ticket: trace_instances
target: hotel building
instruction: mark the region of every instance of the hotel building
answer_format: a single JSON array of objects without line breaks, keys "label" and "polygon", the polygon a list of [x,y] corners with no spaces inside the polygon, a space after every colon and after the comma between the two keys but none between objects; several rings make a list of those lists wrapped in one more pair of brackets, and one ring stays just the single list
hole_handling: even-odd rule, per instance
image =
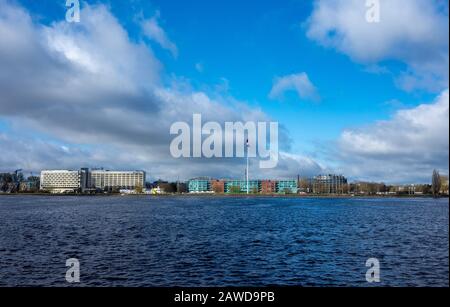
[{"label": "hotel building", "polygon": [[144,188],[145,186],[146,173],[143,171],[120,171],[98,170],[92,170],[91,175],[92,187],[96,189],[107,190],[117,189],[132,190],[136,189],[138,187]]},{"label": "hotel building", "polygon": [[91,187],[91,180],[90,175],[88,169],[82,169],[78,171],[72,170],[45,170],[41,172],[40,183],[40,189],[46,191],[54,193],[81,192],[83,192]]}]

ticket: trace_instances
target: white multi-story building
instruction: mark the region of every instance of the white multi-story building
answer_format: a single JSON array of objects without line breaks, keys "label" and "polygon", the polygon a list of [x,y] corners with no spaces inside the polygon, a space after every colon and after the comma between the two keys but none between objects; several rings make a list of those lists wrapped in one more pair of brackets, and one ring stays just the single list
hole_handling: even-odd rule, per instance
[{"label": "white multi-story building", "polygon": [[107,190],[114,189],[123,189],[132,190],[138,187],[143,188],[145,187],[145,179],[146,175],[144,171],[119,171],[97,170],[92,170],[91,173],[92,186],[97,189]]},{"label": "white multi-story building", "polygon": [[76,192],[82,192],[91,186],[89,170],[86,169],[82,169],[78,171],[72,170],[45,170],[41,171],[40,184],[41,190],[48,191],[55,193]]}]

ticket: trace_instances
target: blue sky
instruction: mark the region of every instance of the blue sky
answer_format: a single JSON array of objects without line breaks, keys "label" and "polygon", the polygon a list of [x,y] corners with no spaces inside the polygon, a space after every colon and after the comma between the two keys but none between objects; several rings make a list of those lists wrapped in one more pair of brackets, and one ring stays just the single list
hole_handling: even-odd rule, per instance
[{"label": "blue sky", "polygon": [[[336,156],[333,152],[338,146],[345,146],[343,138],[346,130],[354,137],[362,129],[367,142],[375,143],[380,136],[374,132],[381,120],[396,126],[395,119],[402,110],[413,111],[423,104],[433,106],[448,90],[448,5],[441,1],[413,1],[405,18],[416,17],[428,26],[417,26],[416,34],[410,34],[414,24],[404,29],[387,12],[403,5],[402,0],[395,0],[395,4],[381,3],[382,20],[379,28],[367,28],[374,33],[352,30],[360,20],[347,26],[345,17],[353,11],[365,13],[364,1],[352,0],[353,6],[339,1],[257,0],[237,1],[176,0],[152,1],[118,1],[86,1],[81,4],[82,9],[104,5],[127,34],[131,43],[144,44],[162,68],[157,77],[166,89],[177,83],[177,87],[187,84],[191,91],[206,93],[210,98],[219,96],[224,107],[234,108],[227,101],[239,101],[281,124],[292,140],[287,154],[297,155],[304,159],[313,159],[323,171],[346,172],[351,179],[384,180],[395,171],[406,173],[393,180],[406,182],[408,175],[413,180],[425,181],[428,175],[423,169],[413,170],[392,168],[391,173],[365,175],[362,167],[361,171],[347,170],[345,158],[330,162],[330,156]],[[34,27],[55,27],[55,23],[63,21],[66,9],[63,1],[2,0],[3,5],[18,7],[31,17]],[[0,114],[0,132],[66,145],[76,151],[99,146],[92,141],[71,142],[50,130],[30,124],[32,134],[18,130],[20,114]],[[316,99],[293,90],[284,90],[275,97],[269,95],[278,79],[304,73],[315,89]],[[389,158],[393,165],[403,163],[395,160],[399,153],[391,152],[365,158],[362,152],[360,164],[374,166]],[[170,47],[145,33],[141,22],[152,19],[163,32]],[[327,12],[331,8],[337,9],[332,19],[324,20],[320,12]],[[448,162],[440,161],[430,166],[441,168],[443,172],[448,172]],[[435,65],[433,52],[440,49],[443,60]],[[373,49],[382,48],[374,53],[359,42],[367,38],[367,45],[374,43]],[[444,149],[439,152],[440,159],[448,153],[448,141]],[[300,163],[292,175],[302,172]],[[422,156],[410,159],[426,158],[424,143]],[[402,76],[407,76],[408,83],[403,84]],[[115,50],[104,50],[106,56]],[[398,29],[389,34],[386,29]],[[357,156],[360,148],[351,152]],[[80,21],[83,27],[83,10]],[[4,170],[9,165],[1,165]],[[431,9],[423,10],[424,5]]]}]

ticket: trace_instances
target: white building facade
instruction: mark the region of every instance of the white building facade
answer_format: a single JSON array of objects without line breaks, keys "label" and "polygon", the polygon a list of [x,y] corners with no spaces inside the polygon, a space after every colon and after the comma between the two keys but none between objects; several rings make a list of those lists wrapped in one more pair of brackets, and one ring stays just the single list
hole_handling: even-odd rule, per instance
[{"label": "white building facade", "polygon": [[40,183],[40,189],[46,191],[58,193],[83,192],[90,187],[90,175],[88,169],[83,169],[78,171],[74,170],[44,170],[41,172]]},{"label": "white building facade", "polygon": [[133,190],[139,187],[144,189],[145,185],[146,173],[143,171],[119,171],[97,170],[93,170],[91,173],[91,180],[93,188],[98,189],[105,190],[120,189]]}]

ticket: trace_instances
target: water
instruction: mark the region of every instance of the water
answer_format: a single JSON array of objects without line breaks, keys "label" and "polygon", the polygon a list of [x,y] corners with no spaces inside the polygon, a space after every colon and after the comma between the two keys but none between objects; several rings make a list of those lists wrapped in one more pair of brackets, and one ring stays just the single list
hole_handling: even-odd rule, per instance
[{"label": "water", "polygon": [[125,197],[68,197],[12,196],[0,198],[0,286],[68,286],[65,280],[67,258],[78,258],[81,265],[81,286],[254,286],[277,285],[312,286],[370,286],[365,279],[366,259],[376,257],[381,262],[381,286],[449,286],[449,210],[448,199],[332,199],[171,197],[167,198]]}]

